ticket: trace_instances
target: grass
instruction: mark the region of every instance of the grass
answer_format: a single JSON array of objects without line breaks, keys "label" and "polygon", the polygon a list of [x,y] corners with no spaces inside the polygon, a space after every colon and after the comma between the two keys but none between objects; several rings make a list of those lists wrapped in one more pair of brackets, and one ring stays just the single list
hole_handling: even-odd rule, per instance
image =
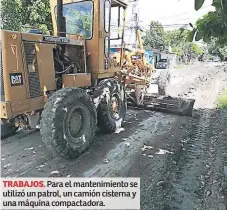
[{"label": "grass", "polygon": [[179,69],[181,69],[185,67],[185,65],[178,65],[174,68]]},{"label": "grass", "polygon": [[218,99],[218,103],[217,106],[220,110],[221,109],[227,108],[227,89],[225,89],[225,90],[220,96]]}]

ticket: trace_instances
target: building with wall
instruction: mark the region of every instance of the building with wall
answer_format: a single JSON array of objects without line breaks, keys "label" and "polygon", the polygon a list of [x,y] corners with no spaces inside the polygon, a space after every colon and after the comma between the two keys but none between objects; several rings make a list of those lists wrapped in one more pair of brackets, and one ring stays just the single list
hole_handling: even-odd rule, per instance
[{"label": "building with wall", "polygon": [[175,53],[165,52],[161,52],[161,59],[168,59],[169,61],[170,67],[173,67],[177,65],[177,55]]}]

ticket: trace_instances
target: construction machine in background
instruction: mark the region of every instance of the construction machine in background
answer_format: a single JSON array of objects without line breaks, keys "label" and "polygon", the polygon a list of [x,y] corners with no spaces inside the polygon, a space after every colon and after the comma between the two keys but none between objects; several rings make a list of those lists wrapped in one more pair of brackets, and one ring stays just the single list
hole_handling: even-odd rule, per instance
[{"label": "construction machine in background", "polygon": [[[145,90],[149,84],[149,71],[145,71],[145,76],[138,75],[124,63],[124,36],[125,12],[127,5],[124,0],[90,0],[86,1],[74,0],[50,0],[51,11],[54,30],[54,36],[39,34],[2,30],[1,37],[1,138],[6,137],[16,132],[17,128],[34,128],[39,124],[42,139],[48,149],[54,153],[66,158],[74,158],[79,156],[88,149],[92,142],[97,125],[102,132],[112,132],[122,125],[127,109],[127,97],[138,107],[150,108],[146,105],[147,96]],[[119,63],[110,54],[110,24],[112,7],[118,10],[118,26],[123,25],[122,34],[117,38],[122,44]],[[131,85],[134,89],[134,95],[126,91]],[[186,106],[188,113],[191,111]]]},{"label": "construction machine in background", "polygon": [[[132,75],[141,77],[148,79],[150,78],[153,71],[154,71],[154,67],[150,64],[148,59],[146,57],[146,52],[143,47],[140,30],[137,30],[137,34],[138,38],[139,46],[135,51],[123,51],[123,56],[122,61],[123,65],[121,66],[123,70],[128,70],[128,73],[134,73],[129,75]],[[117,52],[114,56],[116,59],[116,64],[117,62],[120,66],[121,55],[120,57],[121,52]]]},{"label": "construction machine in background", "polygon": [[[172,113],[180,115],[191,116],[195,100],[191,99],[187,99],[172,97],[167,94],[169,85],[171,81],[171,77],[169,69],[164,69],[160,71],[156,71],[154,65],[151,65],[148,59],[146,59],[146,52],[143,47],[141,35],[141,31],[137,29],[138,48],[133,52],[123,52],[123,64],[122,68],[125,75],[125,88],[127,97],[128,105],[133,106],[139,108],[157,111]],[[158,92],[153,92],[154,85],[156,85]],[[121,58],[120,57],[115,54],[115,58]],[[119,64],[119,59],[117,61]]]}]

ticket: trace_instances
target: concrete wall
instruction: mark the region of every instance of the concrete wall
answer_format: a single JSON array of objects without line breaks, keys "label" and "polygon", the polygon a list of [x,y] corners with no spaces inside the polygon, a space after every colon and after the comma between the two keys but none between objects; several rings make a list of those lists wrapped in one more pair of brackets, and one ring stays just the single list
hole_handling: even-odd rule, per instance
[{"label": "concrete wall", "polygon": [[177,56],[176,55],[171,53],[172,54],[168,53],[161,53],[161,59],[169,59],[170,65],[170,67],[175,67],[177,64]]}]

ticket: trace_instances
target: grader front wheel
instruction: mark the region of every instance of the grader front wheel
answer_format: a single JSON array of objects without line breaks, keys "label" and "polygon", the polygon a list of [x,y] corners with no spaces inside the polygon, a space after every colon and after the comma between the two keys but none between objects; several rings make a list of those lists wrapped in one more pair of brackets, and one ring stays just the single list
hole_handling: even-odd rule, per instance
[{"label": "grader front wheel", "polygon": [[89,95],[84,90],[77,88],[65,88],[67,89],[62,89],[54,93],[49,99],[45,105],[40,124],[41,128],[41,132],[42,138],[47,148],[49,148],[53,153],[69,159],[78,157],[86,150],[87,150],[93,139],[96,129],[96,123],[97,119],[95,107]]}]

